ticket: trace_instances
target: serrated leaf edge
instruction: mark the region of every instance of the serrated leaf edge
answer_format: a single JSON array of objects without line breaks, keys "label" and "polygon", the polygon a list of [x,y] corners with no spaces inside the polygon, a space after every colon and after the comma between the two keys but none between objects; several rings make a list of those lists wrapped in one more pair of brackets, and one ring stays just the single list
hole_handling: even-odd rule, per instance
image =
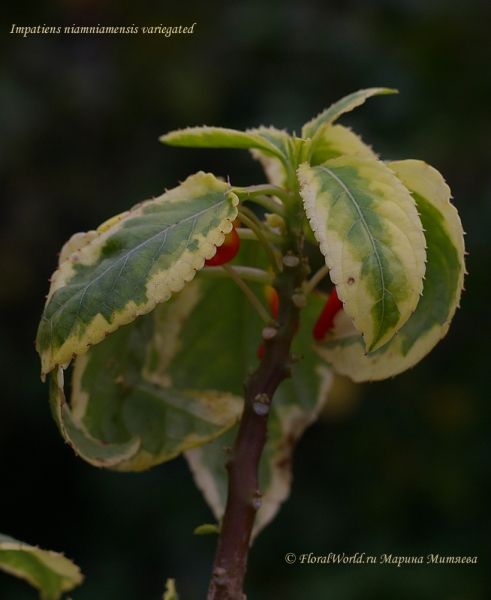
[{"label": "serrated leaf edge", "polygon": [[[167,301],[174,293],[178,292],[195,277],[197,271],[203,268],[206,260],[214,256],[217,247],[224,243],[225,235],[233,227],[232,222],[237,215],[238,197],[232,192],[228,192],[228,198],[235,210],[233,215],[222,220],[218,227],[210,231],[206,237],[201,240],[201,244],[197,252],[191,252],[186,248],[177,261],[168,269],[157,273],[146,282],[147,303],[137,305],[134,301],[128,302],[122,311],[116,314],[110,324],[99,312],[86,327],[82,336],[74,341],[73,336],[67,338],[61,347],[54,351],[50,346],[40,352],[42,367],[41,377],[44,382],[47,373],[57,366],[62,365],[66,368],[74,357],[86,353],[91,345],[101,342],[109,334],[115,331],[121,326],[130,323],[139,316],[152,311],[157,304]],[[91,265],[89,244],[97,237],[92,235],[85,246],[69,254],[52,276],[50,289],[46,302],[47,306],[55,291],[68,283],[74,273],[72,264],[77,263],[85,264],[84,259]],[[154,200],[159,200],[166,196],[166,200],[174,201],[180,190],[187,185],[191,188],[196,178],[214,178],[213,175],[200,172],[186,180],[181,186]],[[134,212],[126,214],[113,225],[99,234],[98,241],[103,242],[122,226],[127,218],[134,216]],[[135,211],[139,210],[151,201],[147,201],[136,207]]]},{"label": "serrated leaf edge", "polygon": [[[299,166],[298,175],[300,186],[300,193],[302,197],[306,214],[315,237],[319,244],[320,249],[330,270],[330,278],[337,287],[338,296],[344,304],[345,310],[353,320],[355,326],[359,331],[359,326],[350,310],[346,305],[349,299],[349,291],[342,278],[341,266],[333,260],[326,234],[323,227],[328,222],[328,207],[320,206],[317,202],[317,192],[308,175],[314,169],[324,169],[332,175],[346,190],[350,197],[352,193],[337,176],[329,170],[329,166],[334,167],[353,156],[361,165],[383,169],[384,175],[392,171],[373,154],[358,153],[353,155],[346,155],[331,159],[316,167],[312,167],[307,163],[303,163]],[[404,209],[399,205],[401,211],[413,226],[413,231],[404,233],[413,250],[415,257],[414,265],[417,272],[418,282],[416,287],[413,291],[414,300],[407,310],[404,320],[400,320],[396,329],[392,334],[393,335],[401,328],[416,307],[423,288],[423,279],[425,271],[426,257],[425,247],[426,243],[414,201],[408,190],[397,177],[391,178],[391,182],[399,193],[401,204],[404,200]],[[373,344],[365,341],[368,352],[373,351],[385,344],[390,339],[385,336]]]}]

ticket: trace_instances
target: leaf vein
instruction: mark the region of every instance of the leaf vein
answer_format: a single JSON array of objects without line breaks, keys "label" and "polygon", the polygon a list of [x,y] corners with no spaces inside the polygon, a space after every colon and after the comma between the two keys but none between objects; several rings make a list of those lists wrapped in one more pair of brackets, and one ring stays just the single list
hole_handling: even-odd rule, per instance
[{"label": "leaf vein", "polygon": [[352,192],[338,176],[325,166],[319,167],[324,171],[339,185],[342,190],[338,197],[344,193],[354,206],[359,215],[359,221],[361,221],[369,237],[373,249],[373,253],[376,257],[379,269],[383,293],[380,300],[382,303],[382,317],[378,325],[377,334],[375,337],[376,340],[380,332],[385,315],[386,310],[385,303],[385,295],[386,285],[380,256],[377,250],[374,237],[366,220],[362,210],[354,194],[355,192],[361,190],[355,188]]},{"label": "leaf vein", "polygon": [[[163,234],[164,238],[159,250],[164,246],[169,231],[181,224],[192,219],[196,223],[199,217],[214,209],[217,213],[219,206],[227,201],[226,197],[225,199],[217,203],[212,207],[208,207],[194,214],[168,226],[167,229],[147,238],[132,249],[128,250],[126,254],[110,264],[108,267],[95,278],[88,282],[86,286],[68,299],[64,303],[60,304],[51,316],[51,339],[53,339],[53,326],[55,318],[78,294],[82,294],[79,306],[79,311],[82,302],[89,288],[96,283],[108,273],[117,266],[119,262],[124,261],[123,268],[132,255],[147,244],[153,241]],[[155,253],[153,261],[155,261],[156,253]],[[74,326],[72,322],[70,329]],[[186,247],[189,245],[189,238]],[[142,278],[139,279],[138,285]],[[182,256],[183,252],[179,255]]]}]

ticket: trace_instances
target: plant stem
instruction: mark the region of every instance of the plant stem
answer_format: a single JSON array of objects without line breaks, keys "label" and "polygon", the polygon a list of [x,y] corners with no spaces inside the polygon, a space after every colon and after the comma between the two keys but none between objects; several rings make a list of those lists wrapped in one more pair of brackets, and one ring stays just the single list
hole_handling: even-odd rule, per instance
[{"label": "plant stem", "polygon": [[241,600],[245,598],[242,591],[246,569],[250,538],[256,513],[260,506],[261,493],[258,487],[258,472],[261,455],[267,439],[267,424],[270,402],[280,383],[291,375],[292,369],[290,350],[291,343],[299,316],[299,308],[292,302],[292,297],[303,282],[305,275],[305,267],[302,257],[302,233],[298,231],[289,235],[288,245],[284,249],[290,256],[298,259],[293,266],[288,266],[276,277],[275,284],[279,297],[278,313],[275,321],[276,335],[266,340],[264,356],[258,368],[245,381],[245,403],[237,437],[233,447],[227,452],[226,467],[229,478],[227,504],[219,537],[207,600]]},{"label": "plant stem", "polygon": [[[240,239],[259,241],[257,236],[254,231],[253,231],[247,227],[238,227],[236,231]],[[282,236],[271,231],[265,231],[265,236],[270,242],[275,244],[280,245],[284,242],[283,236]]]},{"label": "plant stem", "polygon": [[282,204],[279,203],[271,197],[264,195],[260,194],[258,195],[253,195],[248,197],[247,200],[251,201],[260,206],[268,210],[269,212],[277,214],[282,217],[285,213]]}]

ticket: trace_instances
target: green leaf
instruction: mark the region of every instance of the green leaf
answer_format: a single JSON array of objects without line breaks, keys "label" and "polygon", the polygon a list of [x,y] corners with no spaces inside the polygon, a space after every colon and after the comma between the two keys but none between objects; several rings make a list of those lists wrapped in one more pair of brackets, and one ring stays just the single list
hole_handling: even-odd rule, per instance
[{"label": "green leaf", "polygon": [[331,336],[327,338],[326,343],[317,346],[318,353],[340,373],[349,376],[355,381],[378,380],[394,376],[417,364],[446,334],[460,298],[464,275],[464,243],[462,226],[456,210],[450,202],[450,190],[439,173],[433,168],[421,161],[413,160],[396,161],[388,165],[413,194],[425,232],[427,244],[427,264],[422,297],[414,313],[394,338],[377,351],[366,354],[361,336],[351,325],[349,318],[341,312],[335,320],[335,327]]},{"label": "green leaf", "polygon": [[330,271],[330,275],[346,311],[364,338],[367,351],[374,351],[391,339],[407,320],[415,309],[422,291],[425,268],[425,240],[422,227],[413,198],[391,169],[371,155],[346,155],[313,167],[304,164],[299,167],[300,190],[308,219]]},{"label": "green leaf", "polygon": [[220,526],[216,524],[204,524],[195,528],[194,532],[193,533],[197,535],[219,534],[220,532]]},{"label": "green leaf", "polygon": [[24,579],[39,591],[41,600],[58,600],[63,592],[67,592],[83,582],[83,577],[78,567],[71,561],[61,554],[31,546],[7,536],[0,534],[0,569],[17,577]]},{"label": "green leaf", "polygon": [[[200,390],[212,389],[224,391],[243,397],[243,382],[251,365],[255,364],[257,347],[262,342],[261,331],[265,325],[245,295],[230,278],[216,278],[198,277],[196,281],[198,293],[194,304],[180,330],[176,343],[176,349],[169,358],[166,374],[171,377],[173,386],[178,389],[190,388]],[[267,264],[267,259],[261,246],[255,241],[242,240],[240,252],[230,265],[238,265],[262,267]],[[165,383],[166,378],[161,376],[161,368],[155,368],[150,374],[152,381]],[[247,281],[248,284],[257,296],[261,296],[264,288],[263,284]],[[161,342],[160,347],[167,346],[167,342]]]},{"label": "green leaf", "polygon": [[166,583],[166,591],[163,596],[163,600],[179,600],[179,597],[176,591],[175,586],[175,580],[173,579],[168,579]]},{"label": "green leaf", "polygon": [[[307,306],[302,310],[302,320],[298,334],[293,342],[292,351],[305,357],[295,365],[293,378],[283,382],[277,391],[272,401],[268,426],[269,436],[261,459],[259,475],[259,485],[263,494],[254,525],[253,538],[275,517],[281,505],[289,495],[292,477],[291,467],[293,450],[297,441],[309,425],[316,420],[321,409],[326,400],[333,375],[322,363],[311,347],[312,338],[311,333],[315,321],[323,306],[323,299],[314,295],[310,295]],[[217,521],[223,516],[227,493],[227,475],[224,465],[225,455],[223,449],[233,444],[237,433],[236,425],[222,436],[212,442],[190,450],[185,453],[197,485],[201,490]]]},{"label": "green leaf", "polygon": [[302,139],[313,138],[322,125],[332,123],[343,114],[350,111],[364,103],[366,99],[372,96],[377,95],[398,93],[397,90],[386,88],[368,88],[353,93],[336,102],[313,119],[305,124],[302,129]]},{"label": "green leaf", "polygon": [[224,148],[247,149],[257,149],[284,160],[286,156],[284,152],[283,144],[278,144],[278,137],[272,131],[279,131],[272,128],[262,128],[249,130],[245,132],[236,130],[217,127],[201,126],[203,127],[192,127],[167,133],[159,138],[161,142],[174,146],[179,146],[205,148]]},{"label": "green leaf", "polygon": [[193,278],[197,270],[203,267],[205,259],[211,258],[224,240],[224,234],[228,233],[237,214],[237,197],[229,191],[229,185],[219,181],[211,174],[198,173],[176,188],[153,200],[147,201],[103,224],[97,232],[90,232],[85,239],[78,233],[62,251],[62,261],[52,278],[52,283],[37,335],[37,349],[41,356],[43,377],[57,365],[66,365],[75,355],[85,353],[91,344],[96,344],[123,325],[132,322],[137,316],[150,312],[159,303],[164,302]]}]

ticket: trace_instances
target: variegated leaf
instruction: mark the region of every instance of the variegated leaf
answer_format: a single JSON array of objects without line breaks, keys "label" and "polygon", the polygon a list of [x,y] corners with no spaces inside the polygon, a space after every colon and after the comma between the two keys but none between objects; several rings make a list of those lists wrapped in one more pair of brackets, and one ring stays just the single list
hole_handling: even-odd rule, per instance
[{"label": "variegated leaf", "polygon": [[370,88],[357,91],[345,97],[333,104],[313,119],[305,124],[302,129],[302,139],[314,138],[314,136],[324,124],[329,124],[333,122],[343,114],[350,111],[364,103],[367,98],[376,95],[398,93],[397,90],[386,88]]},{"label": "variegated leaf", "polygon": [[262,139],[267,141],[275,147],[281,156],[287,158],[291,157],[294,150],[293,147],[293,140],[286,130],[280,130],[272,126],[269,127],[261,126],[257,128],[248,129],[245,133],[260,136]]},{"label": "variegated leaf", "polygon": [[120,326],[129,323],[138,316],[149,312],[159,303],[168,300],[171,295],[181,289],[216,251],[216,247],[221,245],[237,214],[237,197],[229,191],[229,185],[219,181],[211,174],[198,173],[176,188],[153,200],[147,201],[103,224],[97,232],[89,232],[85,238],[78,233],[65,246],[61,256],[63,260],[54,274],[44,313],[38,330],[37,349],[41,356],[43,376],[59,364],[66,364],[76,355],[85,353],[89,346],[99,342]]},{"label": "variegated leaf", "polygon": [[310,140],[304,143],[305,147],[304,153],[311,157],[308,161],[311,166],[316,166],[321,164],[330,159],[336,158],[348,154],[360,154],[376,156],[368,145],[364,144],[360,137],[355,134],[349,129],[340,125],[331,125],[327,124],[322,127],[314,143]]},{"label": "variegated leaf", "polygon": [[330,275],[347,312],[364,338],[367,351],[371,352],[385,344],[405,323],[417,306],[422,289],[425,269],[425,240],[422,227],[413,198],[391,169],[371,155],[347,155],[327,161],[316,168],[303,164],[299,169],[299,177],[306,213],[317,241],[330,269]]},{"label": "variegated leaf", "polygon": [[[274,156],[269,153],[252,147],[251,152],[252,156],[261,163],[269,182],[283,188],[287,188],[288,176],[285,160],[281,160],[277,155]],[[259,127],[261,128],[250,130],[265,138],[278,148],[281,153],[285,158],[289,158],[293,150],[293,141],[290,135],[284,131],[279,130],[272,127]]]},{"label": "variegated leaf", "polygon": [[450,190],[439,173],[433,168],[421,161],[413,160],[396,161],[388,165],[397,175],[408,189],[412,191],[424,227],[427,244],[427,263],[423,294],[414,313],[394,337],[384,346],[377,351],[366,354],[361,336],[352,326],[348,317],[341,311],[335,319],[335,326],[331,336],[327,338],[326,343],[317,345],[316,350],[337,371],[357,381],[384,379],[399,374],[419,362],[445,336],[459,301],[464,277],[464,244],[462,226],[456,210],[450,202]]},{"label": "variegated leaf", "polygon": [[71,590],[83,582],[83,576],[77,566],[63,555],[55,552],[44,550],[19,541],[8,536],[0,534],[0,569],[19,578],[24,579],[39,591],[41,600],[58,600],[63,593]]},{"label": "variegated leaf", "polygon": [[[295,367],[293,378],[283,382],[275,394],[272,402],[268,426],[268,439],[261,458],[259,474],[259,486],[264,495],[261,498],[262,504],[257,513],[253,531],[253,538],[275,517],[281,505],[289,495],[292,478],[291,464],[294,447],[306,428],[316,419],[326,400],[332,378],[332,372],[323,366],[311,348],[311,333],[315,320],[322,309],[323,301],[321,297],[310,295],[307,306],[302,310],[302,320],[298,334],[293,342],[292,351],[305,356]],[[203,493],[217,520],[221,518],[224,512],[227,494],[227,474],[225,469],[223,448],[233,444],[237,431],[237,425],[224,435],[210,443],[185,452],[197,485]]]},{"label": "variegated leaf", "polygon": [[[321,164],[327,160],[348,154],[363,154],[376,156],[372,151],[370,147],[363,143],[360,137],[354,134],[351,130],[340,125],[332,125],[328,123],[322,126],[319,131],[319,135],[315,135],[315,140],[310,140],[303,141],[302,155],[311,166],[316,166]],[[309,223],[307,219],[304,226],[306,238],[311,243],[316,244],[316,240]]]},{"label": "variegated leaf", "polygon": [[160,141],[168,145],[177,146],[205,148],[214,148],[257,149],[284,160],[286,157],[282,148],[276,142],[276,136],[269,135],[267,128],[254,129],[245,132],[231,129],[216,127],[203,126],[201,127],[191,127],[184,129],[170,132],[160,137]]}]

